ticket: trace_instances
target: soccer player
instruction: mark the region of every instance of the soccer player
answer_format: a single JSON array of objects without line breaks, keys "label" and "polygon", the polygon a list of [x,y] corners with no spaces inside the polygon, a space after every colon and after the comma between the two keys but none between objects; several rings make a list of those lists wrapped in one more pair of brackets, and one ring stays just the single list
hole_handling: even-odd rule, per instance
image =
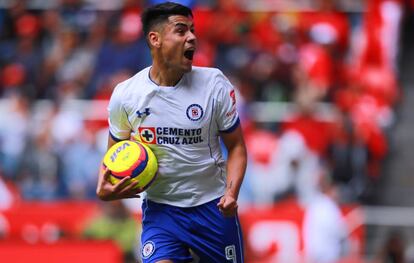
[{"label": "soccer player", "polygon": [[[143,262],[192,262],[190,250],[198,256],[201,262],[243,262],[243,248],[241,231],[237,213],[237,198],[246,168],[246,151],[238,116],[233,86],[220,70],[213,68],[205,68],[192,66],[196,43],[192,11],[188,8],[179,4],[168,2],[150,7],[143,12],[142,17],[143,30],[149,46],[153,60],[152,66],[144,69],[129,79],[117,85],[111,97],[108,109],[109,113],[109,132],[108,147],[121,140],[131,139],[144,142],[151,148],[157,157],[159,165],[157,178],[147,190],[142,207],[143,214],[142,251]],[[128,185],[124,184],[128,177],[113,185],[107,180],[111,172],[107,170],[100,173],[97,188],[97,194],[101,200],[111,200],[137,197],[143,189],[134,189],[135,183]],[[224,160],[220,148],[220,137],[228,151],[227,165]]]}]

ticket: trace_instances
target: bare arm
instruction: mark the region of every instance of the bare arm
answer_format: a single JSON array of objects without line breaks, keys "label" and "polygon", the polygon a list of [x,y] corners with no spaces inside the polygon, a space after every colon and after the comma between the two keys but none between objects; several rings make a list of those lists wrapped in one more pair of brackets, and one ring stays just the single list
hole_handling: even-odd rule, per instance
[{"label": "bare arm", "polygon": [[220,211],[226,216],[231,216],[235,215],[238,207],[237,202],[239,192],[244,176],[246,168],[247,162],[247,154],[242,132],[240,125],[237,129],[230,133],[221,133],[221,137],[228,151],[227,169],[227,173],[226,190],[224,195],[218,204]]},{"label": "bare arm", "polygon": [[[96,192],[99,199],[104,201],[108,201],[126,198],[136,198],[140,197],[139,194],[143,190],[139,188],[133,188],[137,185],[136,181],[129,184],[124,183],[131,177],[125,177],[113,186],[109,181],[110,171],[101,164],[101,168],[99,170],[99,174]],[[108,149],[117,142],[111,138],[112,137],[108,135],[108,144],[107,149]]]}]

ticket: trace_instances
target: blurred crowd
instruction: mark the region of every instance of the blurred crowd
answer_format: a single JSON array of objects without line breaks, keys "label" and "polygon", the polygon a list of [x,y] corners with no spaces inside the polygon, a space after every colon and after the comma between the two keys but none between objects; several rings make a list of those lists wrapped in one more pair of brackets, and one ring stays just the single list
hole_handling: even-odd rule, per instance
[{"label": "blurred crowd", "polygon": [[[361,10],[351,12],[341,9],[340,1],[328,0],[309,1],[311,9],[258,11],[247,10],[241,1],[218,0],[214,1],[180,1],[193,8],[199,48],[194,59],[194,65],[219,67],[231,80],[238,91],[239,107],[250,155],[249,173],[242,195],[248,201],[261,203],[274,201],[294,192],[305,200],[317,189],[322,172],[327,170],[332,182],[340,186],[343,199],[347,201],[361,201],[369,192],[369,185],[381,175],[381,166],[389,147],[388,133],[395,120],[394,109],[400,97],[397,62],[401,21],[404,17],[405,6],[402,0],[369,0],[360,5]],[[7,183],[12,183],[24,199],[94,198],[97,165],[105,149],[102,139],[107,125],[103,107],[68,107],[71,101],[95,102],[108,100],[115,85],[152,63],[140,25],[140,13],[145,6],[158,1],[125,0],[114,3],[103,1],[62,0],[43,9],[30,7],[30,1],[11,1],[9,6],[0,10],[0,97],[3,102],[0,130],[0,164],[1,178]],[[257,102],[286,102],[294,105],[293,110],[275,123],[259,122],[249,106]],[[321,102],[330,105],[328,115],[320,113]],[[93,117],[85,119],[86,112]]]},{"label": "blurred crowd", "polygon": [[[409,7],[403,0],[369,0],[361,2],[359,10],[345,10],[341,4],[346,1],[324,0],[307,1],[310,8],[278,9],[269,4],[269,10],[250,10],[238,0],[179,1],[193,8],[198,47],[193,64],[200,66],[218,67],[228,76],[235,87],[249,155],[249,165],[240,198],[242,203],[269,204],[293,195],[304,205],[318,210],[317,200],[322,207],[331,203],[320,195],[342,202],[370,202],[372,186],[381,175],[383,163],[390,148],[389,133],[395,122],[395,109],[401,95],[398,79],[399,40],[401,24]],[[30,6],[31,1],[17,0],[0,9],[0,192],[2,209],[15,198],[30,200],[94,199],[98,167],[106,148],[107,125],[105,107],[115,85],[152,63],[140,25],[140,14],[145,6],[160,1],[142,0],[106,1],[81,0],[44,1],[43,8]],[[287,103],[294,107],[277,122],[260,122],[250,106],[258,102]],[[322,111],[320,105],[329,105],[328,110]]]}]

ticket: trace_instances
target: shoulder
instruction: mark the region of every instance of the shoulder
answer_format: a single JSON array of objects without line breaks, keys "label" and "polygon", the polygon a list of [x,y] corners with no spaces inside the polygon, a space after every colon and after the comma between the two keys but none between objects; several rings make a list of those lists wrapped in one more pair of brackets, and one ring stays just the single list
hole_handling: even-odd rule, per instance
[{"label": "shoulder", "polygon": [[206,78],[211,79],[212,77],[223,76],[225,76],[224,75],[221,70],[217,69],[218,68],[207,67],[203,67],[193,66],[190,75],[194,78]]},{"label": "shoulder", "polygon": [[227,87],[233,88],[232,87],[232,85],[228,79],[223,73],[222,71],[216,68],[204,67],[199,67],[193,66],[192,70],[190,74],[191,82],[194,83],[202,83],[204,87],[206,85],[210,86],[212,90],[218,91],[223,89],[227,89]]},{"label": "shoulder", "polygon": [[150,89],[148,82],[148,68],[146,68],[136,74],[130,78],[117,84],[113,91],[110,99],[108,108],[110,111],[113,110],[128,109],[143,96],[149,92],[145,91]]},{"label": "shoulder", "polygon": [[217,68],[211,67],[207,67],[193,66],[191,71],[197,74],[217,74],[221,73],[222,74],[221,70],[220,70]]}]

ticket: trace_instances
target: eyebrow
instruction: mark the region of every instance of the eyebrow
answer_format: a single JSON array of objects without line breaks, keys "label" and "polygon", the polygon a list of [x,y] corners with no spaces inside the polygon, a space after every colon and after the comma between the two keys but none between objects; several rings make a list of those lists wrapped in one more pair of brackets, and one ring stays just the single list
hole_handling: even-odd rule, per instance
[{"label": "eyebrow", "polygon": [[181,22],[176,22],[174,25],[174,27],[184,26],[185,27],[194,28],[194,24],[192,23],[189,25],[185,23]]}]

